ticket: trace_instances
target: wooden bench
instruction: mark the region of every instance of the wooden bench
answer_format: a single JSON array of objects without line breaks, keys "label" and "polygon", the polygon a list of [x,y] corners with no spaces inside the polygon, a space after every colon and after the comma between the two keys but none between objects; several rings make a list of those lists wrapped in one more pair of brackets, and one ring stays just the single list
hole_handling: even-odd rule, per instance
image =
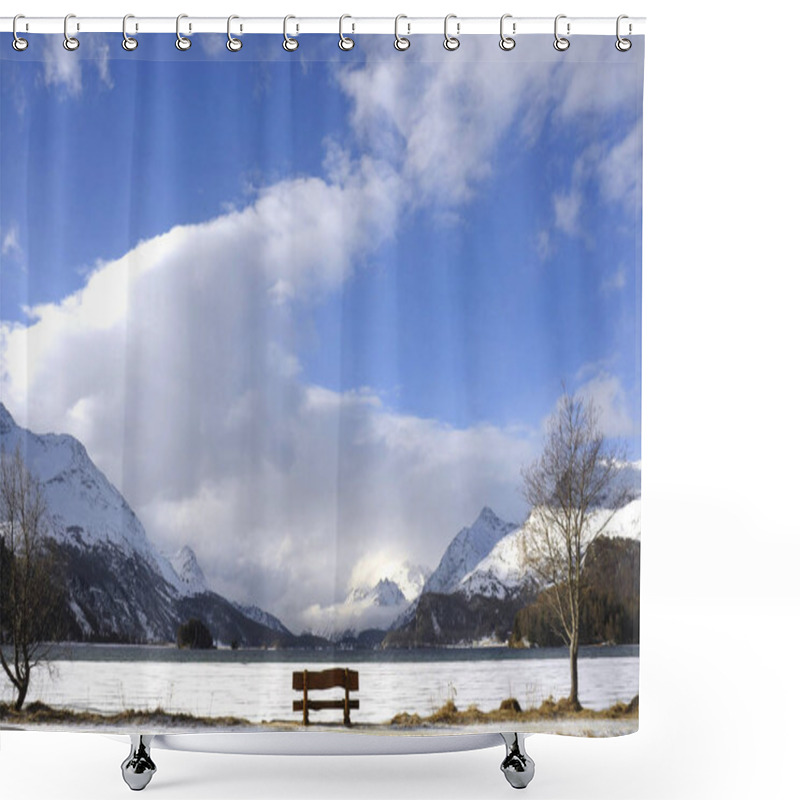
[{"label": "wooden bench", "polygon": [[[303,725],[309,725],[309,710],[338,709],[343,709],[344,725],[351,725],[350,710],[359,708],[359,700],[350,698],[350,691],[359,691],[359,681],[358,672],[345,668],[334,668],[322,671],[310,671],[294,672],[292,681],[294,690],[303,692],[303,699],[293,701],[293,711],[303,711]],[[344,698],[337,700],[310,700],[308,696],[309,691],[325,690],[338,687],[344,688],[345,692]]]}]

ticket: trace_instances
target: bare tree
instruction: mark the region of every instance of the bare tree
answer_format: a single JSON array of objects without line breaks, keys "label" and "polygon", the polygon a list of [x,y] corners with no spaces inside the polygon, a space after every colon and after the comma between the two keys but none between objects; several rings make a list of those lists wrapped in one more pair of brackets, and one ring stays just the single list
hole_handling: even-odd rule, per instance
[{"label": "bare tree", "polygon": [[600,431],[597,409],[591,400],[583,400],[565,391],[548,423],[542,452],[538,459],[522,471],[523,493],[531,508],[524,540],[526,559],[542,586],[547,588],[539,597],[552,609],[556,632],[569,647],[571,688],[568,701],[576,710],[581,708],[578,698],[578,656],[584,568],[587,552],[592,541],[605,531],[616,512],[632,499],[631,492],[616,478],[625,461],[623,449],[609,444]]},{"label": "bare tree", "polygon": [[8,657],[0,646],[0,663],[16,691],[15,709],[21,710],[27,694],[32,670],[47,657],[45,640],[58,595],[51,580],[51,560],[46,547],[46,507],[40,482],[28,471],[18,445],[12,456],[0,452],[0,551],[0,571],[0,645],[8,645]]}]

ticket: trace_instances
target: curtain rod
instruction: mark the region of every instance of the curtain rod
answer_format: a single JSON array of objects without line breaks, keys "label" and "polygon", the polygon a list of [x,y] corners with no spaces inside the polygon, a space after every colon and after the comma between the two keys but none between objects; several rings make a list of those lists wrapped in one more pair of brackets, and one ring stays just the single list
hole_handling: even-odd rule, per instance
[{"label": "curtain rod", "polygon": [[[559,23],[561,32],[570,35],[612,35],[616,33],[617,18],[562,16]],[[347,34],[393,34],[395,30],[395,17],[348,17],[343,21],[343,31]],[[69,33],[113,33],[122,31],[122,17],[82,17],[77,15],[69,19]],[[509,35],[542,34],[554,34],[554,17],[507,17],[504,28]],[[243,17],[237,17],[232,28],[238,34],[282,34],[284,30],[284,17]],[[500,19],[499,15],[495,17],[455,17],[450,20],[450,31],[457,35],[499,33]],[[289,30],[291,34],[316,33],[338,34],[340,30],[339,17],[297,17],[291,19]],[[64,33],[65,17],[32,17],[20,17],[17,24],[17,33],[24,34]],[[137,17],[128,18],[127,33],[176,33],[176,17]],[[188,15],[181,20],[181,33],[227,33],[228,17],[203,17]],[[444,17],[403,17],[398,24],[401,35],[426,34],[443,34]],[[623,35],[644,34],[645,17],[631,17],[624,20]],[[13,17],[0,17],[0,32],[12,32]]]}]

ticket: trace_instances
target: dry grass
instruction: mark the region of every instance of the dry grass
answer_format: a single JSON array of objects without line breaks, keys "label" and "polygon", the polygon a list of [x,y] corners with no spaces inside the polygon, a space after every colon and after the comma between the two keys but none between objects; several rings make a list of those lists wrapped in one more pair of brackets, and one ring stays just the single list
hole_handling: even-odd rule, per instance
[{"label": "dry grass", "polygon": [[233,717],[198,717],[188,714],[167,712],[160,708],[150,711],[139,711],[129,710],[111,715],[74,711],[67,709],[56,709],[37,701],[29,704],[20,711],[14,710],[13,706],[0,703],[0,721],[15,724],[54,724],[144,727],[207,727],[211,728],[249,726],[253,724],[249,721]]},{"label": "dry grass", "polygon": [[[182,713],[169,713],[160,708],[150,711],[129,710],[115,714],[105,715],[91,712],[56,709],[39,702],[32,702],[17,713],[11,705],[0,703],[0,721],[13,725],[56,725],[159,729],[234,728],[274,726],[299,728],[299,724],[289,720],[257,723],[234,717],[199,717]],[[502,701],[499,708],[486,712],[482,711],[474,704],[460,711],[452,699],[428,716],[423,717],[415,713],[402,712],[392,718],[388,725],[398,728],[425,728],[498,723],[517,723],[547,720],[580,719],[591,720],[638,719],[638,695],[628,704],[619,702],[604,710],[576,709],[564,698],[556,701],[551,697],[542,702],[538,708],[523,709],[515,698],[508,698]],[[361,729],[380,728],[384,726],[357,723],[356,727]],[[330,723],[315,723],[320,726],[339,727]]]},{"label": "dry grass", "polygon": [[606,709],[594,710],[584,708],[576,709],[565,697],[556,701],[552,697],[547,699],[537,708],[522,709],[516,698],[509,698],[502,701],[499,708],[486,712],[482,711],[474,704],[463,710],[459,710],[451,699],[427,718],[416,714],[410,715],[406,713],[398,714],[391,720],[390,724],[397,727],[422,727],[442,725],[471,725],[504,722],[520,722],[562,719],[617,719],[638,717],[638,694],[629,704],[619,702]]}]

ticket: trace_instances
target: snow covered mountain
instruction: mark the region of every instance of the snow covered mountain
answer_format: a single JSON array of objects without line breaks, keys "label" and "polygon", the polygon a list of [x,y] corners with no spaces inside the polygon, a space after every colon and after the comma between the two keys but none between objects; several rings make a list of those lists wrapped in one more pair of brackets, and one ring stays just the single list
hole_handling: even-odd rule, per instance
[{"label": "snow covered mountain", "polygon": [[345,604],[353,606],[365,603],[374,606],[397,606],[405,603],[407,599],[397,583],[386,578],[381,578],[376,585],[369,589],[359,587],[352,589],[345,600]]},{"label": "snow covered mountain", "polygon": [[420,595],[426,582],[431,574],[430,568],[404,561],[396,568],[387,573],[386,578],[395,583],[407,601],[412,601]]},{"label": "snow covered mountain", "polygon": [[[526,536],[524,527],[501,521],[490,508],[484,508],[473,525],[460,531],[448,547],[439,565],[426,583],[423,591],[445,594],[460,592],[469,597],[477,595],[500,598],[512,597],[533,581],[527,562],[525,542]],[[616,513],[604,531],[605,535],[638,538],[640,530],[641,498],[641,462],[631,462],[620,469],[615,482],[625,488],[633,499]]]},{"label": "snow covered mountain", "polygon": [[290,634],[290,632],[277,617],[254,605],[244,605],[233,601],[232,605],[246,617],[251,620],[267,628],[286,634]]},{"label": "snow covered mountain", "polygon": [[361,575],[361,580],[366,582],[352,587],[343,601],[326,606],[314,605],[305,610],[306,627],[316,635],[340,642],[346,639],[357,640],[362,633],[369,632],[367,646],[372,646],[372,639],[376,637],[379,630],[386,630],[402,611],[409,607],[409,602],[416,601],[430,573],[430,569],[405,561],[397,565],[386,565],[375,567],[369,577]]},{"label": "snow covered mountain", "polygon": [[52,434],[38,435],[18,426],[4,405],[0,402],[0,446],[8,458],[19,448],[27,469],[40,481],[47,510],[48,536],[53,540],[58,566],[65,582],[66,598],[64,638],[132,642],[174,642],[177,627],[191,617],[202,618],[218,641],[237,641],[243,645],[291,644],[291,635],[283,626],[267,625],[246,615],[224,598],[210,590],[193,551],[185,546],[171,559],[159,554],[148,538],[142,524],[119,491],[106,478],[96,466],[81,443],[72,436]]},{"label": "snow covered mountain", "polygon": [[641,497],[639,495],[625,506],[618,510],[610,522],[604,533],[611,537],[621,536],[622,537],[639,539],[641,535]]},{"label": "snow covered mountain", "polygon": [[352,588],[344,604],[354,605],[368,600],[371,605],[384,606],[397,606],[416,599],[421,593],[430,574],[430,569],[405,561],[398,566],[392,569],[385,570],[377,579],[373,576],[373,583]]},{"label": "snow covered mountain", "polygon": [[423,592],[447,594],[457,590],[463,578],[484,558],[488,555],[498,542],[517,527],[512,523],[504,522],[489,507],[484,507],[473,524],[464,528],[456,535],[447,548],[439,564],[424,585]]},{"label": "snow covered mountain", "polygon": [[[447,547],[437,567],[426,580],[420,593],[450,594],[460,590],[462,582],[493,549],[496,545],[518,526],[501,520],[490,507],[484,507],[472,525],[461,529]],[[418,597],[393,620],[390,626],[390,630],[397,630],[410,624],[415,618],[420,597]]]},{"label": "snow covered mountain", "polygon": [[[472,642],[483,639],[505,640],[517,610],[534,599],[539,588],[527,560],[525,542],[527,534],[525,527],[502,521],[489,508],[484,508],[473,525],[460,531],[449,545],[438,566],[426,583],[422,594],[392,622],[383,646],[409,647]],[[638,538],[640,529],[640,464],[634,463],[625,466],[619,477],[634,499],[616,513],[604,533],[612,537]]]},{"label": "snow covered mountain", "polygon": [[477,595],[502,599],[510,598],[519,593],[522,587],[536,584],[526,564],[525,537],[525,528],[516,528],[501,539],[481,561],[460,580],[456,590],[470,597]]},{"label": "snow covered mountain", "polygon": [[49,534],[59,543],[87,548],[99,546],[109,546],[142,560],[162,579],[177,591],[181,591],[181,581],[168,559],[156,552],[147,538],[143,526],[121,494],[92,462],[84,446],[72,436],[57,434],[36,435],[18,426],[4,405],[0,402],[0,444],[9,457],[19,446],[28,470],[41,481],[49,519]]},{"label": "snow covered mountain", "polygon": [[[468,597],[478,595],[503,599],[516,597],[521,591],[536,587],[536,582],[527,563],[526,546],[527,533],[524,527],[519,527],[504,536],[476,566],[462,577],[454,591],[462,592]],[[613,537],[640,538],[641,499],[637,497],[620,509],[619,509],[603,532],[608,536]],[[633,479],[627,478],[633,485]]]}]

